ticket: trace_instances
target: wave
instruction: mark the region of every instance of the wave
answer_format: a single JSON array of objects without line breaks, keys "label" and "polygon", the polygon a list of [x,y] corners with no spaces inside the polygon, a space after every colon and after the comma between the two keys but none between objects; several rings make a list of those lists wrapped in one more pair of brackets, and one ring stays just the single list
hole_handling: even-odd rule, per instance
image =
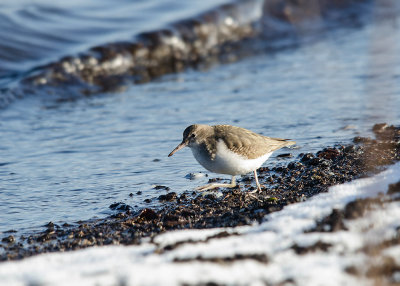
[{"label": "wave", "polygon": [[[188,68],[201,68],[217,62],[230,62],[255,53],[281,49],[286,45],[292,45],[309,30],[324,30],[332,24],[336,25],[344,22],[359,25],[362,17],[367,13],[370,1],[352,0],[342,1],[300,1],[278,0],[269,1],[257,0],[242,0],[216,7],[197,16],[172,23],[164,28],[138,34],[132,40],[115,42],[96,46],[78,55],[65,57],[52,63],[36,67],[26,73],[14,88],[8,86],[0,92],[0,107],[4,107],[14,100],[28,94],[54,93],[55,88],[61,101],[68,100],[101,92],[110,92],[118,90],[123,85],[129,83],[144,83],[165,74],[179,72]],[[291,41],[278,41],[283,39]]]}]

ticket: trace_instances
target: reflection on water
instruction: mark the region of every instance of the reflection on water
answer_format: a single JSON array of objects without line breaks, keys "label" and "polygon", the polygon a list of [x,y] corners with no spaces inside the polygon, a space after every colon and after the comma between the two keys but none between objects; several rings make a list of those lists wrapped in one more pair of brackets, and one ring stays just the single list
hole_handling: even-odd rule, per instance
[{"label": "reflection on water", "polygon": [[[157,197],[166,191],[155,190],[153,185],[165,185],[179,193],[205,183],[207,178],[191,181],[185,178],[186,173],[204,171],[196,162],[188,149],[168,159],[167,154],[180,142],[183,129],[191,123],[222,124],[238,125],[269,136],[291,138],[297,141],[300,149],[279,151],[287,153],[314,152],[325,146],[345,142],[357,134],[368,135],[372,124],[383,121],[395,124],[400,122],[399,75],[400,62],[399,53],[400,36],[396,31],[396,27],[391,21],[380,21],[356,30],[338,29],[321,38],[298,47],[273,54],[264,54],[235,63],[213,67],[206,71],[193,71],[167,76],[157,81],[141,85],[128,85],[123,92],[98,96],[60,104],[50,97],[28,97],[15,103],[0,112],[0,231],[40,226],[49,221],[62,222],[107,215],[110,203],[122,201],[136,208],[158,205]],[[273,156],[266,165],[286,164]]]}]

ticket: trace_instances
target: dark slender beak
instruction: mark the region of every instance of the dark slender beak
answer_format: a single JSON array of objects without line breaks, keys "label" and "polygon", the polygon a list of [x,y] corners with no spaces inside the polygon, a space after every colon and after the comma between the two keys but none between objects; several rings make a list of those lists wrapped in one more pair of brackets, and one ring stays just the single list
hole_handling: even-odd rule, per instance
[{"label": "dark slender beak", "polygon": [[187,142],[183,142],[179,144],[168,156],[169,157],[173,155],[175,153],[188,145],[188,144]]}]

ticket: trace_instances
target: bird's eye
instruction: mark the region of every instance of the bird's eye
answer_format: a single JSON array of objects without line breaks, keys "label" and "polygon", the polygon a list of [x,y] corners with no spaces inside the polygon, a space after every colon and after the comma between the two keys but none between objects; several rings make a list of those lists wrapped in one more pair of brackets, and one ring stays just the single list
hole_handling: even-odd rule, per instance
[{"label": "bird's eye", "polygon": [[192,133],[191,138],[195,138],[196,136],[196,134]]}]

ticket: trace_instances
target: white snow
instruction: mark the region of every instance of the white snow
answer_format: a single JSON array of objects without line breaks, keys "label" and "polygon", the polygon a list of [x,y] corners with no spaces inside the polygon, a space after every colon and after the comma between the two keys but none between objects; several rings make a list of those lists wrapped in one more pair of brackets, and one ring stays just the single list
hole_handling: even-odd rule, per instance
[{"label": "white snow", "polygon": [[[212,282],[229,285],[256,285],[275,284],[286,281],[290,285],[290,281],[297,285],[372,285],[373,281],[351,275],[345,271],[346,267],[355,266],[367,267],[370,261],[360,249],[366,245],[373,245],[396,235],[395,229],[400,226],[400,201],[387,203],[383,209],[369,211],[363,218],[346,221],[349,231],[303,233],[314,226],[316,221],[331,213],[333,208],[343,208],[345,204],[357,198],[375,196],[380,192],[385,193],[389,184],[397,182],[400,178],[400,163],[373,177],[359,180],[330,188],[329,192],[314,197],[304,202],[287,206],[281,211],[267,215],[265,223],[249,226],[223,229],[187,230],[170,232],[157,236],[153,242],[147,241],[138,246],[118,246],[96,247],[73,252],[45,254],[19,261],[0,263],[0,285],[167,285],[198,284]],[[251,259],[236,260],[232,262],[217,263],[190,259],[201,257],[205,259],[226,258],[233,257],[238,254],[244,255],[261,254],[268,256],[268,262],[264,263]],[[291,248],[294,244],[304,246],[312,245],[318,241],[333,244],[327,252],[318,251],[298,256]],[[399,263],[399,247],[395,246],[382,251],[383,255],[392,257]],[[169,251],[158,251],[167,245],[188,241]],[[235,233],[235,235],[219,238],[214,237],[221,232]],[[398,278],[395,273],[394,279]]]}]

